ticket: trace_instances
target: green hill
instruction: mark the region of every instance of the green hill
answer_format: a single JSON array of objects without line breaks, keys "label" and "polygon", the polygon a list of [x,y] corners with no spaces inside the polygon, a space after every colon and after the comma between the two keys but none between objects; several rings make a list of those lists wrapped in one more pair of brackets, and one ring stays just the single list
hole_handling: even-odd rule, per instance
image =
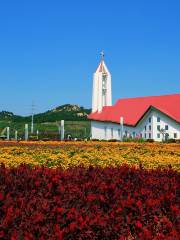
[{"label": "green hill", "polygon": [[[58,138],[59,134],[58,126],[57,122],[61,120],[65,120],[65,135],[71,134],[74,137],[82,138],[90,136],[90,123],[87,119],[87,115],[91,112],[91,109],[86,109],[77,105],[65,104],[66,105],[59,106],[51,110],[49,110],[43,113],[35,114],[34,117],[34,134],[38,129],[40,137],[43,138],[47,137],[53,139]],[[26,116],[26,117],[15,115],[11,112],[6,111],[2,111],[0,114],[0,135],[5,127],[9,126],[11,131],[11,136],[14,137],[14,130],[18,130],[19,135],[23,137],[24,131],[24,124],[27,123],[29,124],[29,130],[31,123],[31,116]]]},{"label": "green hill", "polygon": [[[76,121],[87,120],[87,116],[90,112],[91,111],[90,109],[86,109],[77,105],[66,104],[61,106],[55,108],[55,109],[50,110],[43,113],[35,114],[34,116],[34,120],[36,123],[53,122],[59,121],[61,120]],[[31,120],[31,116],[26,117],[14,116],[13,121],[18,122],[27,121],[25,122],[30,122]]]},{"label": "green hill", "polygon": [[[77,105],[66,104],[55,108],[51,110],[49,110],[43,113],[35,114],[34,117],[34,121],[37,123],[50,122],[54,122],[62,120],[75,121],[87,120],[87,115],[90,113],[91,109],[86,109]],[[6,111],[2,111],[1,113],[0,111],[0,121],[4,121],[23,122],[30,122],[31,120],[31,116],[26,116],[26,117],[15,115],[11,112]]]},{"label": "green hill", "polygon": [[16,116],[11,112],[5,111],[1,111],[0,114],[0,121],[10,121],[14,120],[15,117],[19,117],[17,116]]}]

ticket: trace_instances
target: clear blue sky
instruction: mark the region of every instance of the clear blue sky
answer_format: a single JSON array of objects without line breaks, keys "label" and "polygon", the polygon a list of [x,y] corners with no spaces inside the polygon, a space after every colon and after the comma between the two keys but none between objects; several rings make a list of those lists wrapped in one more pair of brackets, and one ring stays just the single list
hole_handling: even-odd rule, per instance
[{"label": "clear blue sky", "polygon": [[62,104],[69,103],[82,105],[86,107],[91,107],[92,82],[92,76],[99,62],[99,53],[103,49],[105,53],[105,61],[112,75],[113,102],[115,102],[118,98],[175,93],[180,93],[180,0],[153,0],[149,1],[139,0],[97,0],[86,1],[82,0],[29,0],[5,0],[0,2],[0,110],[8,110],[18,114],[26,115],[30,113],[32,100],[37,104],[36,112],[42,112]]}]

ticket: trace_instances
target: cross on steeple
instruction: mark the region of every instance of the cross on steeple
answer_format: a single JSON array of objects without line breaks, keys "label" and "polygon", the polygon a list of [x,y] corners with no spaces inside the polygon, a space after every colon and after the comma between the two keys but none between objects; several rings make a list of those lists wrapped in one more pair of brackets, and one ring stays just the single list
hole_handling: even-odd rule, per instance
[{"label": "cross on steeple", "polygon": [[104,52],[102,50],[100,54],[101,56],[101,61],[105,60],[104,59]]}]

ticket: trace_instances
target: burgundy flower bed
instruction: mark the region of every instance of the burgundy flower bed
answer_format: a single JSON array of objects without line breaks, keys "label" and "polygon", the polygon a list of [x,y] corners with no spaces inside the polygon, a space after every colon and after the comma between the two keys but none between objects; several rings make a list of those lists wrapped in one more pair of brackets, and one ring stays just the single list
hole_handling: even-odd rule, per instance
[{"label": "burgundy flower bed", "polygon": [[8,169],[1,165],[0,170],[0,239],[20,240],[24,240],[70,239],[74,240],[79,239],[104,239],[102,240],[117,239],[121,240],[130,239],[178,239],[178,225],[179,221],[178,216],[180,212],[178,206],[178,183],[179,173],[170,169],[164,170],[155,170],[149,171],[142,169],[136,169],[125,166],[119,168],[92,168],[86,169],[82,168],[70,169],[66,171],[59,169],[51,169],[38,167],[33,169],[27,166],[21,166],[15,169]]}]

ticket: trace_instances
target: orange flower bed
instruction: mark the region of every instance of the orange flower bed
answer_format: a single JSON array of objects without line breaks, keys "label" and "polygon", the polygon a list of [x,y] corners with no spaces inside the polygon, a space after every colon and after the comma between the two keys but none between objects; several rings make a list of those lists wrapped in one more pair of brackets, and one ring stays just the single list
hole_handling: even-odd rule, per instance
[{"label": "orange flower bed", "polygon": [[145,143],[125,143],[93,142],[44,142],[8,142],[0,141],[0,163],[4,163],[7,167],[14,167],[23,163],[33,165],[46,166],[52,168],[60,167],[67,170],[70,167],[82,166],[87,167],[91,166],[98,167],[106,167],[110,166],[114,167],[118,167],[124,164],[137,167],[140,165],[145,168],[149,169],[160,168],[158,167],[165,168],[171,165],[172,168],[179,171],[180,161],[180,144]]}]

